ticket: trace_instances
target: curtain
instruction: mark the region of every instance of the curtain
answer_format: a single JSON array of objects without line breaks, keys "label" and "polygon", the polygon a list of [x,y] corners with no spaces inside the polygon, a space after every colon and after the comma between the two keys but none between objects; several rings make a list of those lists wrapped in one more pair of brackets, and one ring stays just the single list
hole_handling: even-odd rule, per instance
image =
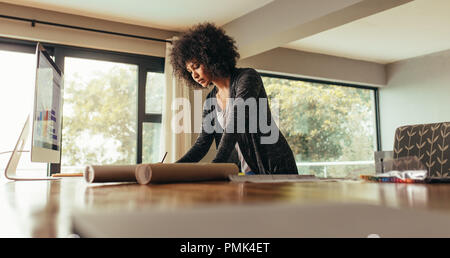
[{"label": "curtain", "polygon": [[[189,92],[189,88],[184,83],[184,82],[176,78],[173,73],[173,69],[170,62],[171,43],[166,43],[165,68],[165,90],[162,115],[161,135],[162,139],[161,150],[162,156],[166,151],[167,155],[164,162],[171,163],[176,161],[188,151],[192,145],[191,130],[191,113]],[[175,40],[175,37],[170,40]]]}]

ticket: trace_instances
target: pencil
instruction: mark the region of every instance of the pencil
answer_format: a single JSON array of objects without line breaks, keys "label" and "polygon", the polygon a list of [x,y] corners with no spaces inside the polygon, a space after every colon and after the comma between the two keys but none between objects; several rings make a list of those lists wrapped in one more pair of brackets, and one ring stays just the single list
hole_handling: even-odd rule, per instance
[{"label": "pencil", "polygon": [[165,154],[160,163],[163,163],[168,153],[169,152],[165,152]]}]

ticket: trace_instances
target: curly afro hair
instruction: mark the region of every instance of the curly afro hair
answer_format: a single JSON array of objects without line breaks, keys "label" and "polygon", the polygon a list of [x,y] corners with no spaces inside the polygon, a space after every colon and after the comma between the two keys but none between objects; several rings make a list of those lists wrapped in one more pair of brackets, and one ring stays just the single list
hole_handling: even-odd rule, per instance
[{"label": "curly afro hair", "polygon": [[190,29],[177,40],[173,42],[172,51],[170,55],[171,63],[173,67],[175,76],[185,81],[190,86],[196,88],[203,88],[192,79],[191,75],[186,69],[186,63],[194,60],[204,65],[207,71],[211,74],[213,78],[217,78],[230,76],[236,65],[237,60],[240,56],[237,50],[234,39],[226,35],[224,30],[216,26],[212,23],[203,23],[195,26]]}]

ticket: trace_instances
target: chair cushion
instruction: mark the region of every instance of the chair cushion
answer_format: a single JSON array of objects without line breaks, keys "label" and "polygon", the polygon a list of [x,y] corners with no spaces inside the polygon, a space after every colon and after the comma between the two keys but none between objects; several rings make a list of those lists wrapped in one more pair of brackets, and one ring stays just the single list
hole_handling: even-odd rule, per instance
[{"label": "chair cushion", "polygon": [[403,126],[396,129],[394,144],[394,159],[402,157],[413,156],[418,157],[428,171],[430,177],[449,177],[450,171],[450,122],[444,122],[442,123],[424,124]]}]

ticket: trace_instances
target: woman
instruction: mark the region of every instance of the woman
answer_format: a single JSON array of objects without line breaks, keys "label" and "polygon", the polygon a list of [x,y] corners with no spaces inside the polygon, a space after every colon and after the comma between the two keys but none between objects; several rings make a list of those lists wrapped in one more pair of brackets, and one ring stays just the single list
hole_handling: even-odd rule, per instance
[{"label": "woman", "polygon": [[[293,154],[285,138],[281,133],[273,120],[267,101],[267,96],[260,75],[252,68],[236,68],[236,62],[239,56],[234,40],[225,34],[224,30],[210,23],[204,23],[192,28],[173,43],[173,47],[170,58],[175,74],[189,85],[195,88],[205,88],[212,87],[204,106],[202,132],[191,149],[181,158],[176,162],[198,162],[206,155],[214,138],[216,142],[217,153],[212,163],[222,163],[232,161],[240,165],[241,171],[247,174],[298,174]],[[264,125],[264,121],[272,129],[268,132]],[[238,163],[234,158],[237,152]]]}]

